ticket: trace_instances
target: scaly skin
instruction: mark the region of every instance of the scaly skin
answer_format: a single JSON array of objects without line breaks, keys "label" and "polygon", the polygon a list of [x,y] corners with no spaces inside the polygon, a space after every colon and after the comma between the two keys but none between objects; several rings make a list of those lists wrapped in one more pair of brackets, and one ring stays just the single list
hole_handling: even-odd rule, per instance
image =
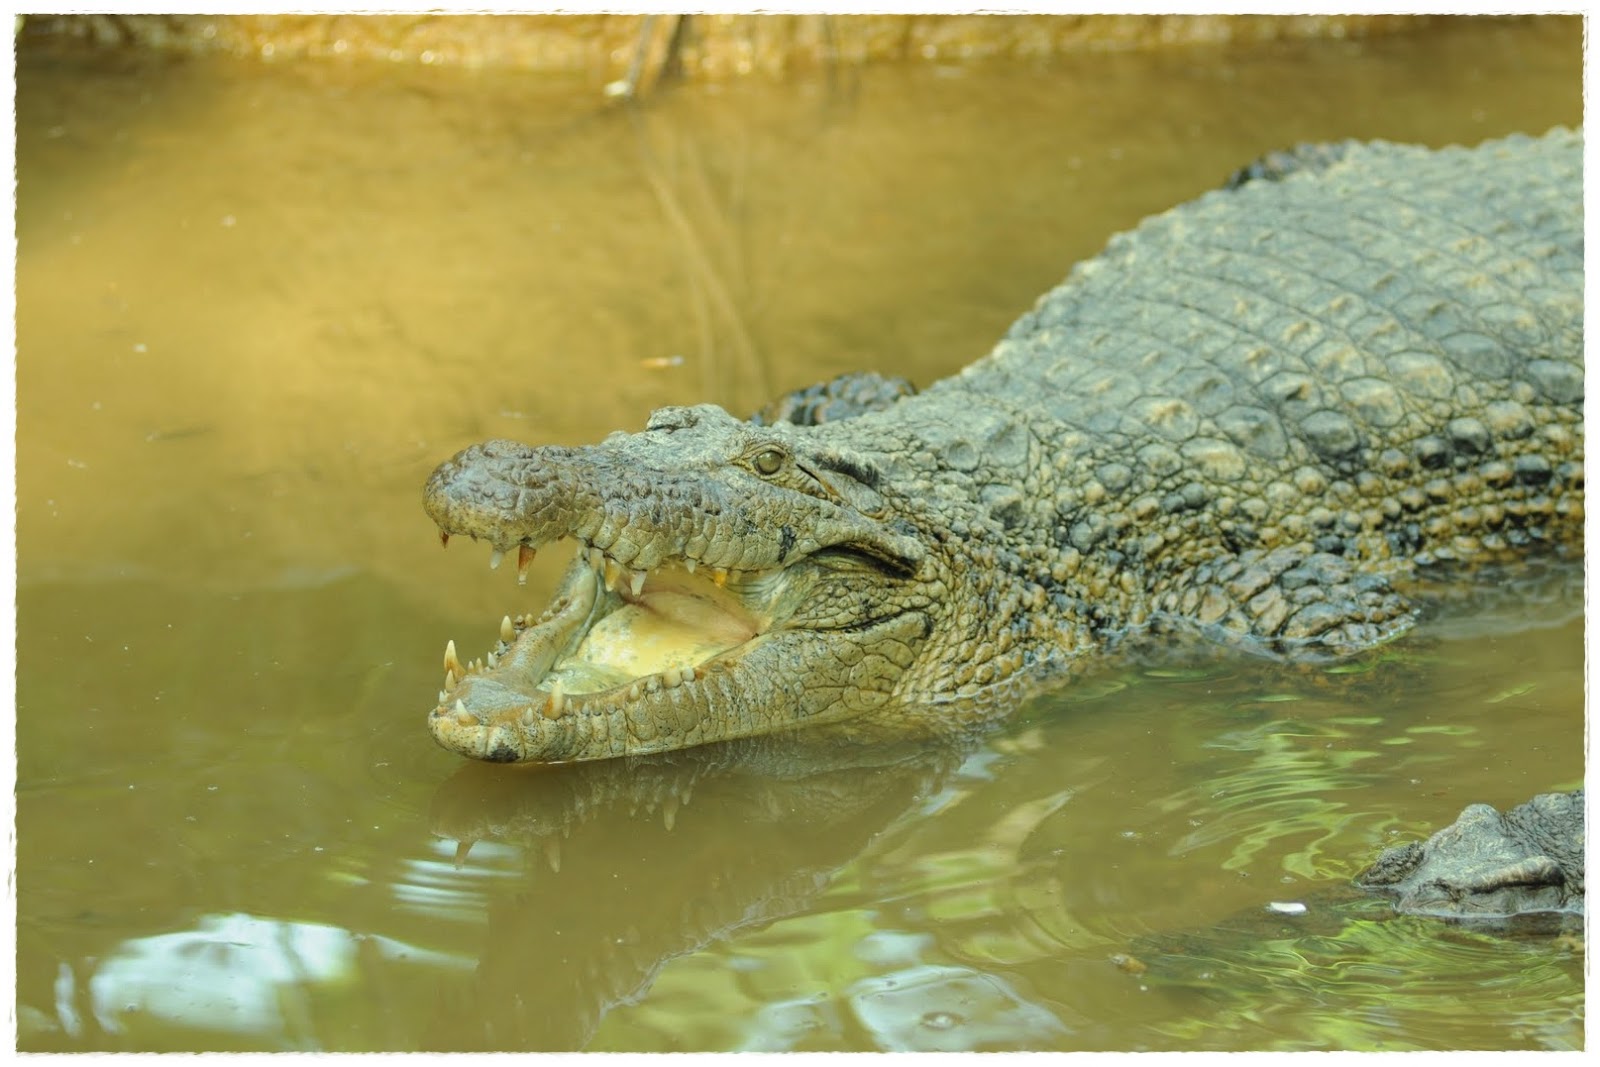
[{"label": "scaly skin", "polygon": [[1453,824],[1433,834],[1425,843],[1413,842],[1385,850],[1371,867],[1358,876],[1357,885],[1391,895],[1399,912],[1450,918],[1497,918],[1544,913],[1584,914],[1584,792],[1579,790],[1563,794],[1542,794],[1502,814],[1486,804],[1470,804]]},{"label": "scaly skin", "polygon": [[1512,556],[1538,543],[1577,544],[1582,522],[1582,138],[1557,131],[1460,150],[1355,144],[1301,158],[1142,223],[1045,295],[986,358],[915,397],[879,390],[858,415],[812,425],[742,423],[714,406],[660,409],[643,432],[572,450],[492,442],[462,451],[429,479],[424,506],[443,532],[487,539],[499,552],[574,537],[581,555],[543,620],[507,621],[489,668],[446,655],[447,687],[429,721],[436,740],[459,753],[496,761],[594,759],[834,722],[896,735],[951,732],[1004,708],[1025,684],[1084,665],[1126,633],[1184,627],[1276,655],[1346,655],[1403,633],[1415,613],[1394,585],[1439,560],[1473,563]]}]

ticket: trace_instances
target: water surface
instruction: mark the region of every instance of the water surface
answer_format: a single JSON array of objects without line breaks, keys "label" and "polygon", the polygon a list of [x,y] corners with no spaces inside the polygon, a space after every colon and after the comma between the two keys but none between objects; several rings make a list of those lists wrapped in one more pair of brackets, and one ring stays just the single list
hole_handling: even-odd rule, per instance
[{"label": "water surface", "polygon": [[[470,551],[441,552],[418,495],[434,463],[487,436],[570,444],[641,426],[652,407],[709,400],[746,413],[782,390],[866,366],[928,382],[980,356],[1022,310],[1115,231],[1211,187],[1253,155],[1297,141],[1372,136],[1442,145],[1580,121],[1580,23],[1463,23],[1409,38],[1054,60],[1037,65],[844,69],[800,83],[685,87],[637,113],[605,107],[586,86],[528,75],[360,65],[281,66],[23,49],[18,66],[18,983],[20,1045],[27,1050],[366,1049],[1572,1048],[1582,1045],[1583,956],[1572,943],[1400,920],[1343,889],[1384,843],[1427,833],[1476,800],[1504,806],[1582,781],[1582,600],[1569,571],[1536,597],[1464,598],[1413,638],[1345,673],[1277,671],[1224,658],[1122,666],[1033,706],[966,748],[703,751],[649,762],[526,772],[463,765],[425,735],[445,640],[487,645],[502,614],[540,605],[563,559],[542,558],[526,592]],[[1266,916],[1266,903],[1307,901],[1303,923]]]}]

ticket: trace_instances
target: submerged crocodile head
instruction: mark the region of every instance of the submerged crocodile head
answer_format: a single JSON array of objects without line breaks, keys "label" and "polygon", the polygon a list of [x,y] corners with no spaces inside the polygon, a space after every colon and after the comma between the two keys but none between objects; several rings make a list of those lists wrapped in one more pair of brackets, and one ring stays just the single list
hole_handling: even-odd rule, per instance
[{"label": "submerged crocodile head", "polygon": [[464,755],[497,762],[581,760],[665,750],[851,718],[886,702],[932,629],[929,589],[940,567],[879,491],[880,473],[869,459],[823,444],[794,427],[742,423],[715,406],[661,409],[641,434],[615,434],[596,446],[535,448],[496,440],[466,449],[436,469],[425,489],[424,505],[445,538],[464,534],[490,543],[493,563],[514,550],[522,572],[538,547],[568,537],[579,554],[544,614],[504,620],[499,642],[482,661],[465,664],[447,648],[445,689],[428,722],[438,743]]}]

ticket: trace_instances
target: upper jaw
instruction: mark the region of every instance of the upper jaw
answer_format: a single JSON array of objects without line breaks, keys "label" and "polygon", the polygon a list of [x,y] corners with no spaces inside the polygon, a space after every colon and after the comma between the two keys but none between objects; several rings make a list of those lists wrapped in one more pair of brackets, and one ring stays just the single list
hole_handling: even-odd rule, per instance
[{"label": "upper jaw", "polygon": [[642,583],[644,573],[668,563],[710,568],[713,576],[777,568],[817,551],[844,546],[875,559],[902,575],[914,571],[924,555],[921,542],[843,504],[763,482],[724,463],[707,468],[689,462],[674,470],[652,470],[628,450],[640,447],[639,435],[623,435],[623,441],[578,449],[551,447],[534,448],[507,441],[490,441],[467,448],[436,468],[426,484],[423,503],[444,538],[463,534],[490,542],[492,567],[515,549],[521,577],[539,547],[562,538],[573,537],[611,588]]}]

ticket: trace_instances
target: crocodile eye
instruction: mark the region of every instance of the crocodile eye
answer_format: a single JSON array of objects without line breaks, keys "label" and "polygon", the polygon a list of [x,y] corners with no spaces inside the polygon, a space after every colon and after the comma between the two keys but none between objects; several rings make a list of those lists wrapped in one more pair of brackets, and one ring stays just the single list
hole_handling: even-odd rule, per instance
[{"label": "crocodile eye", "polygon": [[779,451],[772,449],[767,449],[756,454],[753,459],[753,465],[760,474],[768,476],[775,474],[780,470],[784,457]]}]

